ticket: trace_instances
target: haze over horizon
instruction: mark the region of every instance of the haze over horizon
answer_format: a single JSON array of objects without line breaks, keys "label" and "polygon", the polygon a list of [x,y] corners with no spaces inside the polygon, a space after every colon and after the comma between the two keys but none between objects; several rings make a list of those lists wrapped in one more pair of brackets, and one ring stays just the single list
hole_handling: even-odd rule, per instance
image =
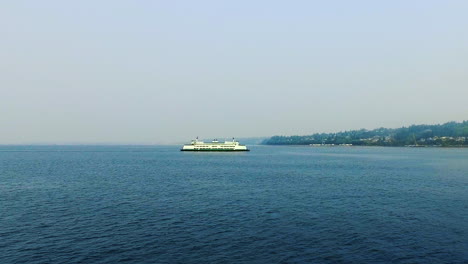
[{"label": "haze over horizon", "polygon": [[393,128],[415,124],[435,124],[468,119],[468,30],[468,1],[396,1],[386,2],[364,1],[291,1],[287,2],[277,1],[86,1],[70,2],[46,1],[13,1],[0,3],[0,57],[0,144],[57,143],[169,143],[189,141],[195,137],[258,137],[278,135],[303,135],[366,128],[388,127]]}]

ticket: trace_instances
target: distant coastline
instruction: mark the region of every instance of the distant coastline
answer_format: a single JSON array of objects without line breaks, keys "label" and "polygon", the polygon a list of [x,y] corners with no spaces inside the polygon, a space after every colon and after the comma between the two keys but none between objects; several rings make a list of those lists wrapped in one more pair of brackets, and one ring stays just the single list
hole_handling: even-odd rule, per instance
[{"label": "distant coastline", "polygon": [[371,130],[364,129],[347,131],[335,133],[318,133],[310,135],[298,136],[274,136],[263,141],[262,145],[308,145],[316,147],[351,146],[379,146],[400,147],[404,146],[409,147],[468,147],[468,120],[461,122],[448,122],[443,124],[431,125],[412,125],[408,127],[394,128],[379,128]]}]

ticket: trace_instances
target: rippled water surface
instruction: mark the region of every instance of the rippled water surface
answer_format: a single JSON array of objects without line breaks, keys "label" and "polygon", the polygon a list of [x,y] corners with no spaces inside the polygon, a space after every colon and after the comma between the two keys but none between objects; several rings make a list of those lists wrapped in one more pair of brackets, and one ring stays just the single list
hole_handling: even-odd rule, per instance
[{"label": "rippled water surface", "polygon": [[179,151],[179,146],[162,147],[150,146],[0,146],[0,263],[329,263],[468,263],[468,149],[418,148],[380,148],[340,147],[332,148],[252,146],[249,153],[188,153]]}]

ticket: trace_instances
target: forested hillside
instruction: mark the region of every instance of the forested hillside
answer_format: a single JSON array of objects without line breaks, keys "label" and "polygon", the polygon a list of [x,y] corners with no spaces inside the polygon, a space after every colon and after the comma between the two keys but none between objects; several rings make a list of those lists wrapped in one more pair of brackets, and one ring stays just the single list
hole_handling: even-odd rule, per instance
[{"label": "forested hillside", "polygon": [[364,129],[347,131],[335,133],[319,133],[311,135],[301,136],[274,136],[261,142],[267,145],[307,145],[311,144],[324,145],[344,145],[379,146],[468,146],[468,120],[461,122],[449,122],[444,124],[432,125],[415,125],[393,129],[389,128],[379,128],[371,130]]}]

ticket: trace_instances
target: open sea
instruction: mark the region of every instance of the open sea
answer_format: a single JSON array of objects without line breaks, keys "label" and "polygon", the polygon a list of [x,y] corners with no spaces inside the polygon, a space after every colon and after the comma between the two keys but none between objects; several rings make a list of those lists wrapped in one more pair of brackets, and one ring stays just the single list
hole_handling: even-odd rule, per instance
[{"label": "open sea", "polygon": [[445,148],[322,147],[251,146],[251,151],[233,153],[179,152],[180,146],[0,146],[0,264],[91,263],[468,263],[468,149]]}]

